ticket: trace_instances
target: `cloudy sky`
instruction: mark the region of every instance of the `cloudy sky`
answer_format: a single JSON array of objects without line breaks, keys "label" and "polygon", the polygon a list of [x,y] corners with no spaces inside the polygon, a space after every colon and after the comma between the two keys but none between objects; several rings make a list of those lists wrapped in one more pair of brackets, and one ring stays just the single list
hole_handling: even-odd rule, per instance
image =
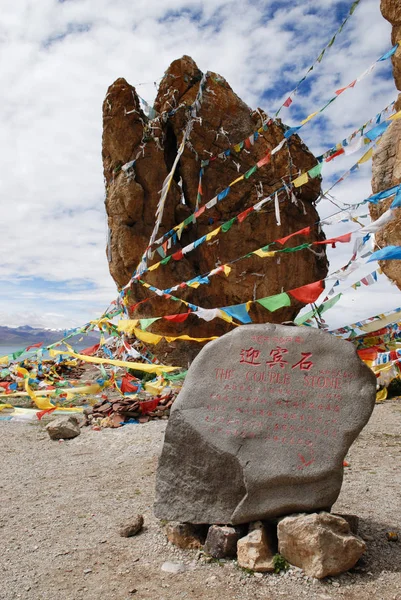
[{"label": "cloudy sky", "polygon": [[[2,252],[0,270],[0,324],[60,327],[77,326],[100,314],[117,293],[108,271],[105,248],[107,234],[101,156],[102,102],[109,85],[120,76],[138,87],[139,94],[151,103],[156,93],[154,82],[160,79],[170,62],[186,53],[192,56],[202,70],[218,71],[253,109],[260,106],[272,115],[328,42],[348,12],[352,1],[326,0],[314,3],[301,0],[136,0],[3,0],[0,37],[2,97],[0,117]],[[379,0],[363,0],[335,43],[301,89],[293,105],[279,115],[291,126],[330,100],[334,90],[348,84],[391,47],[389,25],[380,15]],[[391,61],[386,61],[354,88],[343,94],[322,116],[303,127],[302,138],[316,155],[322,152],[363,124],[397,97],[391,73]],[[400,303],[400,292],[382,276],[379,284],[345,294],[339,305],[326,315],[330,325],[337,326],[397,307]],[[367,163],[354,175],[332,192],[340,202],[357,203],[370,194],[371,163]],[[329,163],[324,169],[324,189],[361,156],[356,154]],[[345,263],[352,253],[352,243],[330,253],[331,271]],[[356,228],[349,223],[325,228],[328,237]],[[324,201],[318,206],[323,217],[336,209]],[[365,272],[373,271],[377,263],[371,263]],[[358,272],[348,285],[364,274]]]}]

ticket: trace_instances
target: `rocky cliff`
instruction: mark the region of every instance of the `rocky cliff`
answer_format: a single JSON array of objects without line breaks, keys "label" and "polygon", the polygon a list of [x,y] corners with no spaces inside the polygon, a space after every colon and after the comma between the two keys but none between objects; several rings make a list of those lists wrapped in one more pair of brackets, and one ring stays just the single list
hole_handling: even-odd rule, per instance
[{"label": "rocky cliff", "polygon": [[[160,84],[151,121],[144,113],[136,90],[123,79],[118,79],[109,87],[103,106],[103,159],[109,232],[108,255],[110,272],[119,287],[127,284],[147,247],[155,222],[155,214],[163,182],[173,165],[188,119],[188,107],[193,104],[198,94],[202,73],[190,57],[185,56],[171,64]],[[262,110],[252,111],[233,91],[223,77],[208,71],[202,98],[188,142],[178,164],[167,199],[158,238],[194,212],[198,197],[201,207],[239,176],[250,169],[284,138],[285,126],[278,120],[270,123],[253,144],[247,138],[270,119]],[[183,258],[144,274],[143,280],[163,290],[194,277],[307,226],[313,226],[308,242],[324,238],[315,224],[319,219],[314,203],[320,192],[320,178],[294,190],[296,196],[280,199],[280,227],[277,222],[273,203],[267,204],[261,211],[252,213],[241,223],[235,223],[229,231],[200,246]],[[318,255],[306,249],[293,254],[281,254],[279,258],[261,259],[254,255],[232,265],[231,275],[211,277],[209,285],[184,289],[177,296],[204,308],[224,307],[275,294],[316,281],[327,274],[327,263],[324,250]],[[228,196],[186,228],[166,254],[172,254],[235,216],[298,175],[316,165],[316,160],[297,136],[292,136],[288,144],[252,176],[234,186]],[[137,282],[131,285],[129,301],[131,318],[145,318],[187,312],[186,305],[152,294]],[[218,319],[208,322],[191,315],[184,323],[155,322],[147,331],[169,335],[189,334],[194,337],[221,335],[233,327]],[[151,349],[165,362],[187,365],[200,349],[200,343],[178,342],[171,344],[161,343]],[[259,306],[251,309],[250,315],[254,323],[288,321],[294,318],[303,305],[294,301],[293,305],[271,313]],[[243,151],[222,157],[217,155],[245,140]],[[201,186],[201,200],[198,195],[201,159],[211,161],[205,166]],[[291,239],[287,245],[294,246],[307,240],[299,236]],[[156,251],[148,266],[162,259]]]},{"label": "rocky cliff", "polygon": [[[401,183],[401,121],[394,121],[384,134],[381,142],[374,153],[372,168],[372,187],[374,194],[394,185]],[[392,25],[392,44],[401,41],[401,4],[399,0],[381,0],[381,10],[383,15]],[[401,246],[401,209],[396,209],[397,217],[381,230],[376,236],[377,245],[381,247],[391,245]],[[401,289],[401,266],[400,261],[382,261],[381,266],[386,275]],[[394,78],[397,89],[401,91],[401,48],[398,48],[392,59]],[[370,210],[371,216],[374,221],[388,209],[393,199],[382,201],[379,206],[371,205]],[[396,110],[401,110],[401,93],[396,103]]]}]

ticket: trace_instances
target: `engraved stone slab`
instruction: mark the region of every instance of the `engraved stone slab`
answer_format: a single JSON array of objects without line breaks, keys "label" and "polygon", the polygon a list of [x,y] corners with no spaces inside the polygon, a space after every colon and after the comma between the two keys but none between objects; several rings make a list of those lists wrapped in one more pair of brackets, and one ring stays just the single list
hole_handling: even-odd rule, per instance
[{"label": "engraved stone slab", "polygon": [[340,493],[343,475],[343,460],[350,446],[369,419],[375,403],[376,382],[373,373],[359,358],[353,345],[316,329],[267,324],[243,326],[206,345],[191,365],[182,390],[174,404],[167,427],[164,444],[157,472],[155,511],[157,517],[181,522],[239,524],[297,512],[330,509]]}]

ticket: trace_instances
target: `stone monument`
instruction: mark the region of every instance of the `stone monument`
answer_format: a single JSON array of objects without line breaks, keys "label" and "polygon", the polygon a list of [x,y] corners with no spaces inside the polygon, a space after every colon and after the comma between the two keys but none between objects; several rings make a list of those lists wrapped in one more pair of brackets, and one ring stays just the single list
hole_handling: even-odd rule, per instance
[{"label": "stone monument", "polygon": [[313,512],[330,509],[340,493],[343,475],[343,460],[350,446],[367,422],[374,408],[376,387],[374,374],[359,358],[353,345],[316,329],[267,324],[243,326],[204,346],[190,368],[182,390],[174,404],[168,424],[157,474],[155,512],[157,518],[190,523],[238,524],[268,519],[297,512]]}]

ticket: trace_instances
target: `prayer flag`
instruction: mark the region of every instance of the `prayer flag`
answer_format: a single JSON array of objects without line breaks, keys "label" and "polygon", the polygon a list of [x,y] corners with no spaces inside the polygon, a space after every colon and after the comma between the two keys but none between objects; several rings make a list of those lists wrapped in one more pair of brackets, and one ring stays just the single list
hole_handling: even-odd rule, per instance
[{"label": "prayer flag", "polygon": [[291,302],[290,298],[286,292],[279,294],[275,295],[256,300],[257,304],[258,303],[271,312],[275,311],[286,306],[290,306]]},{"label": "prayer flag", "polygon": [[322,292],[324,290],[323,281],[318,281],[289,291],[292,297],[301,302],[307,304],[315,302]]}]

